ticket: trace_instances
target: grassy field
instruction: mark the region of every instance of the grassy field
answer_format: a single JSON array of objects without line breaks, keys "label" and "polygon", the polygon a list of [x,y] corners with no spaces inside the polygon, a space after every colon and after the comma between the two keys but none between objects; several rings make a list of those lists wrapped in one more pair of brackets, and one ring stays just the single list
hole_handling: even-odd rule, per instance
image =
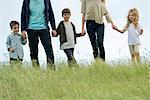
[{"label": "grassy field", "polygon": [[62,65],[61,64],[61,68],[60,65],[57,71],[53,71],[44,69],[34,68],[30,68],[26,66],[20,67],[17,64],[13,66],[8,66],[1,65],[0,74],[0,100],[150,100],[150,64],[128,65],[118,65],[112,66],[101,63],[95,63],[91,65],[78,68],[67,68]]}]

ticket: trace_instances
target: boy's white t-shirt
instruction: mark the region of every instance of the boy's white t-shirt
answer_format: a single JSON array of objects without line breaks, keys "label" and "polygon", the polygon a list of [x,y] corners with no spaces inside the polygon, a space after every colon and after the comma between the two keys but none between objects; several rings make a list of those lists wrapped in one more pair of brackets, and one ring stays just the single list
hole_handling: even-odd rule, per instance
[{"label": "boy's white t-shirt", "polygon": [[142,29],[141,25],[138,24],[137,28],[135,28],[135,26],[131,23],[128,28],[127,31],[128,29],[128,44],[131,45],[135,45],[140,44],[140,41],[139,36]]},{"label": "boy's white t-shirt", "polygon": [[65,30],[66,34],[67,42],[63,42],[65,43],[61,44],[60,49],[65,49],[74,48],[75,46],[75,42],[74,37],[75,39],[74,34],[73,28],[71,22],[64,22]]}]

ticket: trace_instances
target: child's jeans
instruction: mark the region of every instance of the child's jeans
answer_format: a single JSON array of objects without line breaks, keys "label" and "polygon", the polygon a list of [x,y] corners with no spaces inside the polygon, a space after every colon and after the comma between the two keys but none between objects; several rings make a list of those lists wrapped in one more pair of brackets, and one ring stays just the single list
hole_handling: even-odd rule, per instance
[{"label": "child's jeans", "polygon": [[20,63],[24,60],[22,59],[18,59],[10,58],[10,63],[13,64]]},{"label": "child's jeans", "polygon": [[66,55],[67,55],[68,61],[68,65],[71,67],[73,65],[77,66],[76,61],[73,54],[74,52],[74,48],[70,48],[68,49],[63,49]]}]

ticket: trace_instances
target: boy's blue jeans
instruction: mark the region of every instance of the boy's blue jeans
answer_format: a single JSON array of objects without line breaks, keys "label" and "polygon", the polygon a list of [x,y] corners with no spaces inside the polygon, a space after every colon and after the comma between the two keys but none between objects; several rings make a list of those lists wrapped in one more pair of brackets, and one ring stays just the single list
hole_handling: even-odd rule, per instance
[{"label": "boy's blue jeans", "polygon": [[99,24],[92,20],[87,20],[86,24],[87,32],[89,36],[91,44],[92,45],[94,58],[95,58],[99,57],[97,56],[100,55],[100,58],[104,60],[105,60],[105,51],[103,41],[104,43],[104,28],[105,28],[104,24]]},{"label": "boy's blue jeans", "polygon": [[70,48],[68,49],[64,49],[64,51],[67,56],[68,60],[73,60],[74,58],[73,54],[74,52],[74,48]]},{"label": "boy's blue jeans", "polygon": [[45,51],[47,58],[47,63],[54,64],[54,58],[53,49],[52,47],[50,33],[48,29],[37,30],[29,29],[28,28],[27,34],[28,32],[28,36],[30,51],[30,56],[32,61],[35,60],[35,61],[39,66],[38,55],[38,49],[39,37],[40,39],[42,44],[45,50]]},{"label": "boy's blue jeans", "polygon": [[78,64],[77,64],[73,54],[74,52],[74,48],[70,48],[66,49],[63,49],[65,53],[67,56],[68,60],[68,64],[70,67],[73,66],[79,67]]}]

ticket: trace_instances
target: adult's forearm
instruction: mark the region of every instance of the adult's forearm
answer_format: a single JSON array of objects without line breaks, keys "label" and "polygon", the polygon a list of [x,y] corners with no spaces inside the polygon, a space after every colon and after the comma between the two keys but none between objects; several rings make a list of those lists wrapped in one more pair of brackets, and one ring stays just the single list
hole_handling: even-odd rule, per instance
[{"label": "adult's forearm", "polygon": [[84,29],[85,19],[85,15],[83,13],[82,18],[82,31]]}]

